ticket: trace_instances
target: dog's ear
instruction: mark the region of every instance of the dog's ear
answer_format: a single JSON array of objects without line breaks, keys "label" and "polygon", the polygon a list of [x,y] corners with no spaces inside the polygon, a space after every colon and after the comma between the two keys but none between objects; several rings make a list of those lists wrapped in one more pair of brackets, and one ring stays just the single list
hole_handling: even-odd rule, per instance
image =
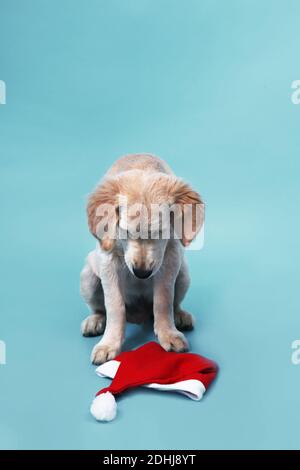
[{"label": "dog's ear", "polygon": [[204,220],[204,203],[198,193],[192,189],[189,185],[177,178],[171,179],[169,187],[169,193],[171,197],[172,203],[171,207],[174,211],[173,223],[175,232],[180,239],[184,247],[188,246],[196,236],[202,227]]},{"label": "dog's ear", "polygon": [[119,187],[117,179],[111,178],[112,179],[107,179],[102,182],[89,197],[87,207],[88,224],[91,232],[99,241],[102,249],[106,251],[111,251],[116,243],[117,233],[117,228],[119,216],[118,209],[118,201]]}]

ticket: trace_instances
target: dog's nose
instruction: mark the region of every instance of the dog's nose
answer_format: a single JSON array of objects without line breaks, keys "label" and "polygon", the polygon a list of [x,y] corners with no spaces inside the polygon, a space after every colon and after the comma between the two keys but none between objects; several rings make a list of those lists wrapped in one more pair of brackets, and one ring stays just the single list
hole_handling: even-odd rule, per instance
[{"label": "dog's nose", "polygon": [[143,279],[149,278],[152,273],[152,270],[146,270],[137,268],[133,268],[134,275],[138,278]]}]

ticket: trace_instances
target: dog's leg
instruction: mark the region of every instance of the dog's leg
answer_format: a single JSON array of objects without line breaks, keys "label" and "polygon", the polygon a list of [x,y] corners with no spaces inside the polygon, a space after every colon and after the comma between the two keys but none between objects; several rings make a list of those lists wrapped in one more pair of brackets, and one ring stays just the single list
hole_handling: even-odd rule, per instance
[{"label": "dog's leg", "polygon": [[173,248],[167,249],[165,255],[165,261],[163,266],[154,278],[154,330],[162,347],[167,351],[175,351],[180,352],[188,350],[188,344],[183,334],[177,330],[174,320],[174,293],[175,283],[181,264],[181,256],[175,245]]},{"label": "dog's leg", "polygon": [[80,277],[80,291],[81,295],[85,301],[90,307],[92,312],[81,324],[81,331],[83,336],[96,336],[100,335],[104,332],[106,320],[103,291],[100,279],[95,275],[88,263],[87,262],[82,271]]},{"label": "dog's leg", "polygon": [[126,317],[122,283],[119,264],[112,256],[108,255],[100,268],[100,274],[104,295],[106,315],[106,325],[104,334],[100,342],[96,344],[92,351],[91,358],[92,362],[97,365],[113,359],[120,353],[122,344],[124,340],[125,327]]},{"label": "dog's leg", "polygon": [[192,315],[181,308],[181,303],[185,296],[190,284],[190,279],[187,264],[184,259],[175,283],[174,304],[174,311],[175,325],[179,330],[188,331],[193,329],[195,321]]}]

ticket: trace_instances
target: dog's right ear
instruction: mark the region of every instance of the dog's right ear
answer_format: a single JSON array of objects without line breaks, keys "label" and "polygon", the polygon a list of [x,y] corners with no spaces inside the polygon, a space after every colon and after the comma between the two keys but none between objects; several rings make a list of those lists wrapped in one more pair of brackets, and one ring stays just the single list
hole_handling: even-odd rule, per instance
[{"label": "dog's right ear", "polygon": [[[177,232],[176,227],[177,227],[181,242],[184,247],[187,247],[193,240],[199,232],[204,222],[204,203],[199,194],[190,187],[190,186],[179,179],[169,178],[169,185],[168,187],[169,193],[172,199],[173,208],[175,208],[175,213],[180,217],[175,217],[175,232]],[[180,210],[177,213],[176,208]]]},{"label": "dog's right ear", "polygon": [[99,241],[102,249],[106,251],[111,251],[116,243],[117,233],[117,228],[119,216],[118,211],[118,203],[119,185],[117,179],[112,178],[110,179],[105,179],[95,190],[89,197],[87,207],[88,224],[91,232]]}]

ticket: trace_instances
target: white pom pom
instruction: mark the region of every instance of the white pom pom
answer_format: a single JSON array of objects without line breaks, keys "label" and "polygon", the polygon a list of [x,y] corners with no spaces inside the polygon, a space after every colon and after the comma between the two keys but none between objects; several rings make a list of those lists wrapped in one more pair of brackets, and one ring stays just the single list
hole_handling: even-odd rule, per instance
[{"label": "white pom pom", "polygon": [[117,406],[116,401],[113,395],[109,392],[105,392],[95,397],[91,405],[90,410],[91,414],[99,421],[109,421],[113,420],[116,416],[117,412]]}]

